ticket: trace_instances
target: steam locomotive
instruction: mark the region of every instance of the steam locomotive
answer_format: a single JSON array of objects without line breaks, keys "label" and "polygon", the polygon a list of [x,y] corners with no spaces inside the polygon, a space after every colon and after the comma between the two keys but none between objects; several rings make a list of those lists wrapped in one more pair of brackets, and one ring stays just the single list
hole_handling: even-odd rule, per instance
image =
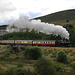
[{"label": "steam locomotive", "polygon": [[35,45],[40,46],[45,46],[58,47],[71,47],[72,46],[70,42],[66,42],[54,40],[0,40],[0,45],[26,45],[24,46],[28,45],[35,46]]}]

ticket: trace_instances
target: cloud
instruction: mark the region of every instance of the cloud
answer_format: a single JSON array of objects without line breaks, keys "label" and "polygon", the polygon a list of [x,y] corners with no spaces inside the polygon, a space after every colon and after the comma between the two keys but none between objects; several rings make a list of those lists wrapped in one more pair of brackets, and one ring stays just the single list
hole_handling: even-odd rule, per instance
[{"label": "cloud", "polygon": [[11,19],[13,12],[13,11],[17,10],[16,9],[12,4],[10,0],[0,0],[0,22],[2,23],[6,21],[4,20],[8,20]]},{"label": "cloud", "polygon": [[4,20],[18,19],[21,15],[22,14],[26,16],[29,16],[31,18],[38,16],[40,16],[52,13],[63,10],[70,9],[74,9],[75,7],[75,0],[0,0],[0,23],[4,23],[6,21]]}]

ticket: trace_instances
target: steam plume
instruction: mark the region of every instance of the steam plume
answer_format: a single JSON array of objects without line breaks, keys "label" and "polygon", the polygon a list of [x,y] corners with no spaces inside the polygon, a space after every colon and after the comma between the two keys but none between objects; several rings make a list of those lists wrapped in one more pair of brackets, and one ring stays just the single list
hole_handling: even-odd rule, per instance
[{"label": "steam plume", "polygon": [[42,20],[28,20],[30,19],[26,16],[22,17],[21,17],[13,23],[9,23],[9,25],[7,29],[8,32],[12,32],[15,31],[16,32],[24,29],[25,28],[29,28],[30,30],[34,29],[35,30],[41,31],[41,32],[49,34],[60,35],[60,36],[66,38],[64,39],[69,39],[69,34],[67,30],[61,26],[47,23],[43,22],[40,21]]}]

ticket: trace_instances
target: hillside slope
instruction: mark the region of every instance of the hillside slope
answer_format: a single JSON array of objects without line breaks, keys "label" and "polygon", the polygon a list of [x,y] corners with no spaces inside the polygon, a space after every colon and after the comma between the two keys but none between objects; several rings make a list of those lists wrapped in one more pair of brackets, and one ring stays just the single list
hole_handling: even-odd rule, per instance
[{"label": "hillside slope", "polygon": [[36,19],[41,19],[41,21],[51,23],[62,25],[64,25],[68,23],[69,24],[70,24],[74,25],[75,23],[75,9],[70,9],[72,10],[66,10],[54,13],[43,16],[35,18]]}]

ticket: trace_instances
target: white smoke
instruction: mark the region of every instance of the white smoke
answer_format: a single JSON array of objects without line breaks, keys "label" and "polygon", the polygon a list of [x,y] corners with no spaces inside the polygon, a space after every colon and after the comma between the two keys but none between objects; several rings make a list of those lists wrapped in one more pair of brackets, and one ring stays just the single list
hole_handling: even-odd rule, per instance
[{"label": "white smoke", "polygon": [[25,29],[23,28],[27,28],[31,30],[33,29],[47,34],[60,35],[60,36],[66,38],[64,39],[69,39],[69,34],[67,30],[61,26],[47,23],[43,22],[40,21],[42,20],[30,20],[26,15],[25,17],[21,17],[13,23],[9,23],[9,25],[7,29],[8,32],[12,32],[15,31],[15,32]]}]

